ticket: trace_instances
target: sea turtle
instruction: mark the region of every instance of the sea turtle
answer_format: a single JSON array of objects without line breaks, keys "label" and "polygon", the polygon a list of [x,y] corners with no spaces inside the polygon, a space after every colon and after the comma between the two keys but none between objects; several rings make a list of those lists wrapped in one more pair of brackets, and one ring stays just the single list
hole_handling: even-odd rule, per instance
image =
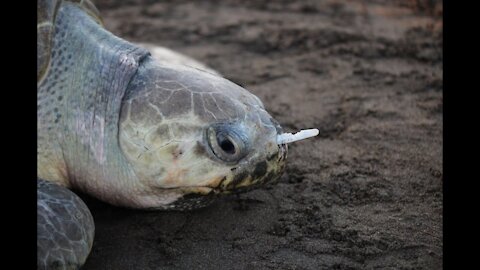
[{"label": "sea turtle", "polygon": [[37,49],[38,158],[37,185],[37,248],[39,269],[78,269],[85,261],[92,246],[94,235],[93,219],[87,207],[77,195],[70,190],[77,190],[114,205],[132,208],[151,209],[191,209],[205,205],[220,194],[244,191],[280,177],[285,165],[287,146],[277,138],[282,132],[280,125],[268,114],[259,98],[205,66],[187,57],[166,49],[157,49],[128,42],[112,34],[104,28],[98,11],[89,0],[38,0]]}]

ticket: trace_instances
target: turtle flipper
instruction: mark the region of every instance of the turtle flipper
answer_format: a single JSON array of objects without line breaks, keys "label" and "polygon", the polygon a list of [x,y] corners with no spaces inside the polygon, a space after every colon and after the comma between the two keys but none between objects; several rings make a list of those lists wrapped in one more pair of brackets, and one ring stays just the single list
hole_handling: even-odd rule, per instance
[{"label": "turtle flipper", "polygon": [[92,215],[83,201],[71,191],[56,184],[41,179],[37,179],[37,269],[77,269],[83,265],[92,247],[94,235],[94,223]]}]

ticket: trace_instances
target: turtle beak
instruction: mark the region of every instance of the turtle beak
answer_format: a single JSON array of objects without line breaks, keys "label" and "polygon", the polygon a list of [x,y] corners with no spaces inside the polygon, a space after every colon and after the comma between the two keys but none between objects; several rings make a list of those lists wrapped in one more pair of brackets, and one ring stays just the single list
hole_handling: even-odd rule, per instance
[{"label": "turtle beak", "polygon": [[286,144],[278,144],[279,150],[279,152],[280,160],[284,161],[286,159],[288,150],[288,145]]},{"label": "turtle beak", "polygon": [[276,131],[276,134],[274,140],[278,147],[278,152],[279,160],[280,162],[284,162],[287,156],[288,148],[287,144],[279,144],[277,140],[278,136],[284,133],[283,129],[279,123],[273,118],[270,119],[270,120],[274,126]]}]

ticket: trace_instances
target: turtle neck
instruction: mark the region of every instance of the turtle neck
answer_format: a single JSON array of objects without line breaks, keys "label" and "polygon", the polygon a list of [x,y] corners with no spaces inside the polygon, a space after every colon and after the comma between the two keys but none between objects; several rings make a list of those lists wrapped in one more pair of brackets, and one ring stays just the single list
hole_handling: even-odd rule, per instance
[{"label": "turtle neck", "polygon": [[[122,98],[142,59],[149,55],[148,51],[115,36],[106,30],[80,7],[73,3],[63,3],[58,11],[52,43],[51,61],[46,78],[37,86],[38,118],[38,171],[39,177],[96,194],[111,194],[115,197],[123,197],[115,193],[116,189],[120,190],[128,181],[129,168],[120,152],[118,141],[118,123]],[[123,198],[101,198],[113,203]]]}]

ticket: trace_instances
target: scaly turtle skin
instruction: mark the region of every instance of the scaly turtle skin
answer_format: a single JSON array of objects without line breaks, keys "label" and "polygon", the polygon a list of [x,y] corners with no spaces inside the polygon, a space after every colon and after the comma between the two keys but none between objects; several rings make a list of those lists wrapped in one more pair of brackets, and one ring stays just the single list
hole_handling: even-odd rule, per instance
[{"label": "scaly turtle skin", "polygon": [[172,53],[155,53],[119,38],[104,29],[95,7],[88,1],[71,1],[39,0],[38,5],[38,82],[37,86],[38,118],[38,200],[37,204],[38,222],[38,269],[77,269],[84,263],[93,243],[94,229],[93,219],[85,204],[70,189],[78,190],[111,204],[130,208],[153,209],[190,209],[203,206],[219,195],[248,190],[278,178],[283,171],[286,157],[286,146],[277,144],[276,138],[281,131],[280,126],[265,110],[261,101],[243,88],[223,78],[219,74],[184,56],[178,57],[177,61],[172,61]]}]

